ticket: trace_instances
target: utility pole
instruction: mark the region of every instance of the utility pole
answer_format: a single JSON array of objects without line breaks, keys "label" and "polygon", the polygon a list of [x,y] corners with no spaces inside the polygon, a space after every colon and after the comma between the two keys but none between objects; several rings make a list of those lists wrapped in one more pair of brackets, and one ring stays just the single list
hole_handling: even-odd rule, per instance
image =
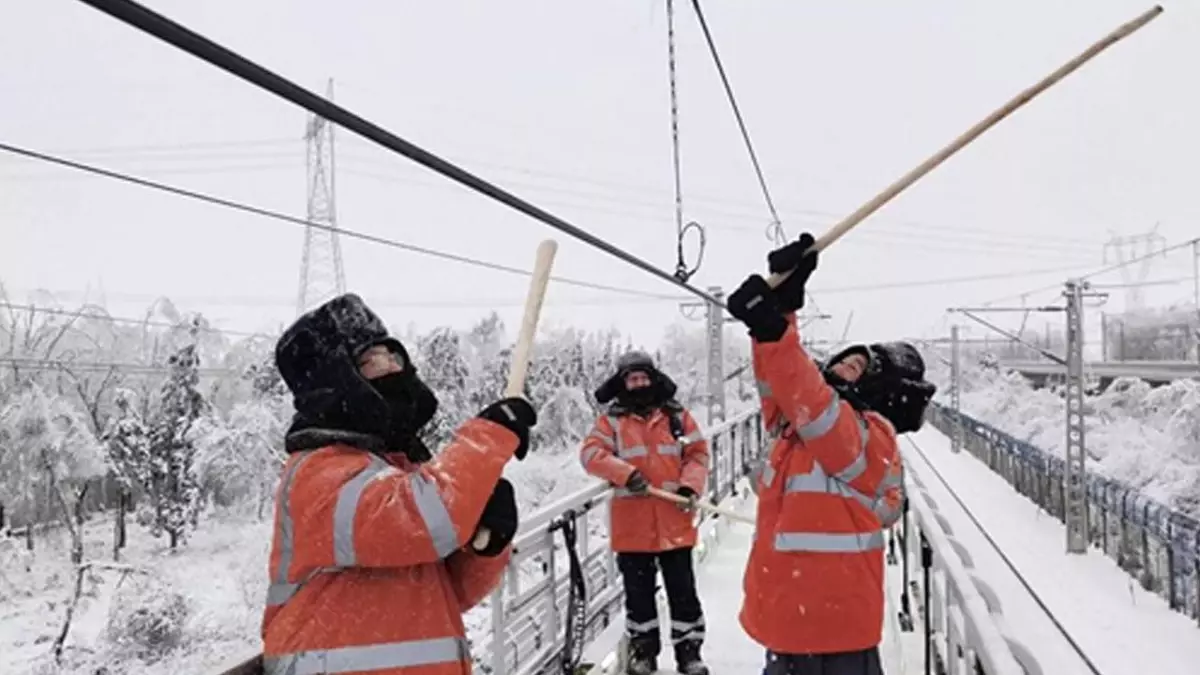
[{"label": "utility pole", "polygon": [[[702,306],[705,310],[706,338],[706,392],[705,396],[706,408],[706,424],[710,426],[726,420],[726,406],[724,366],[723,332],[726,321],[723,312],[723,306],[705,302],[686,302],[679,305],[681,313],[686,319],[696,320],[694,311]],[[718,286],[712,286],[705,289],[717,300],[723,300],[723,290]]]},{"label": "utility pole", "polygon": [[1084,387],[1083,376],[1083,281],[1071,280],[1066,283],[1066,328],[1067,350],[1066,399],[1067,418],[1066,423],[1066,466],[1064,492],[1067,553],[1085,554],[1088,546],[1088,508],[1086,496],[1086,480],[1083,396]]},{"label": "utility pole", "polygon": [[955,422],[951,439],[951,448],[953,453],[960,453],[962,448],[963,428],[961,419],[960,394],[961,375],[960,366],[959,331],[959,326],[955,324],[951,326],[951,402],[955,417]]},{"label": "utility pole", "polygon": [[[1116,262],[1133,261],[1141,257],[1141,264],[1137,274],[1137,279],[1133,279],[1128,265],[1121,266],[1121,274],[1127,284],[1125,312],[1142,309],[1143,297],[1140,283],[1147,278],[1156,248],[1160,251],[1166,249],[1166,238],[1157,232],[1157,224],[1150,231],[1142,234],[1122,237],[1115,236],[1104,244],[1102,263],[1109,264],[1109,249],[1115,250]],[[1144,249],[1139,251],[1139,245],[1144,245]]]},{"label": "utility pole", "polygon": [[[707,424],[711,426],[726,419],[726,401],[723,370],[724,362],[723,337],[724,323],[723,306],[706,302],[707,344],[707,369],[708,399]],[[718,286],[711,286],[706,289],[716,299],[723,302],[723,290]]]},{"label": "utility pole", "polygon": [[[311,225],[305,227],[297,303],[297,316],[346,291],[339,236],[336,231]],[[305,138],[307,145],[307,218],[310,222],[333,228],[337,227],[335,192],[334,126],[314,114],[307,123]],[[326,99],[333,100],[333,79],[327,83]]]},{"label": "utility pole", "polygon": [[1197,323],[1192,328],[1192,336],[1196,349],[1196,357],[1198,362],[1200,362],[1200,239],[1192,239],[1193,286],[1194,304]]}]

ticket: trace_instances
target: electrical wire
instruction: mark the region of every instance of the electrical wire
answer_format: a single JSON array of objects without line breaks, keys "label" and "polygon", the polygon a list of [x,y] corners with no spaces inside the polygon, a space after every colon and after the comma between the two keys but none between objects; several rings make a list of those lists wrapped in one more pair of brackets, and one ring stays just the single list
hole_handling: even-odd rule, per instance
[{"label": "electrical wire", "polygon": [[759,161],[739,107],[707,22],[698,0],[691,0],[717,70],[746,146],[767,206],[773,220],[768,229],[768,239],[773,239],[779,246],[787,242],[787,236],[783,230],[779,215],[772,199]]},{"label": "electrical wire", "polygon": [[[20,368],[28,368],[32,370],[75,370],[87,372],[105,372],[114,371],[130,374],[156,374],[170,371],[172,367],[165,365],[136,364],[112,362],[80,362],[67,360],[12,357],[0,357],[0,364],[5,364]],[[201,374],[219,375],[240,374],[243,370],[228,368],[198,367],[197,372]]]},{"label": "electrical wire", "polygon": [[[1200,238],[1193,238],[1156,251],[1123,261],[1074,278],[1081,281],[1110,272],[1155,256],[1162,256],[1171,251],[1191,246],[1195,246],[1200,242]],[[1016,294],[1012,294],[996,298],[981,304],[985,306],[1004,300],[1016,298],[1025,298],[1029,296],[1062,288],[1062,284],[1054,284]]]},{"label": "electrical wire", "polygon": [[[184,327],[177,324],[167,322],[138,319],[130,317],[114,316],[104,311],[69,310],[45,307],[41,307],[31,304],[0,302],[0,306],[7,309],[25,311],[35,314],[44,314],[66,316],[77,318],[95,319],[114,323],[157,327],[171,329]],[[265,333],[230,330],[209,326],[198,326],[193,328],[202,333],[212,333],[235,336],[248,337],[267,337]],[[194,329],[188,325],[187,329]]]},{"label": "electrical wire", "polygon": [[477,192],[493,199],[691,293],[712,304],[724,307],[723,303],[707,293],[677,279],[668,273],[568,222],[359,116],[167,18],[131,0],[78,0],[92,7],[223,70],[295,104],[322,118],[391,150]]},{"label": "electrical wire", "polygon": [[[0,142],[0,150],[137,185],[276,220],[337,233],[341,235],[446,260],[529,277],[533,272],[511,266],[441,251],[313,221],[178,187],[19,147]],[[671,296],[556,276],[550,276],[557,282],[569,285],[646,297],[667,298]]]}]

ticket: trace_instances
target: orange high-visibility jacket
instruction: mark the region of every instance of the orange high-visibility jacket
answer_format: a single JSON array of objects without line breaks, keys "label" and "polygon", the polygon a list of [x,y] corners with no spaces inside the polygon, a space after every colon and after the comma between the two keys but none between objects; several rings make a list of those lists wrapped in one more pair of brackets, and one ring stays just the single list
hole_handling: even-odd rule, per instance
[{"label": "orange high-visibility jacket", "polygon": [[681,485],[689,487],[698,494],[704,494],[709,472],[709,448],[694,418],[685,410],[677,411],[684,435],[677,440],[672,436],[669,414],[656,408],[647,419],[636,414],[604,415],[599,417],[580,450],[580,460],[586,472],[618,486],[611,503],[610,546],[616,552],[659,552],[695,546],[697,534],[692,513],[683,510],[673,503],[650,495],[637,496],[622,487],[635,469],[640,471],[651,485],[673,493]]},{"label": "orange high-visibility jacket", "polygon": [[801,346],[793,314],[787,331],[778,343],[753,343],[754,370],[759,383],[766,425],[776,437],[757,482],[758,502],[755,536],[744,577],[744,602],[739,619],[750,637],[772,651],[785,654],[838,653],[877,647],[882,637],[884,603],[883,528],[899,515],[902,488],[895,431],[886,419],[873,412],[860,415],[825,382],[821,372]]},{"label": "orange high-visibility jacket", "polygon": [[501,425],[475,417],[459,428],[454,439],[430,462],[413,466],[401,452],[383,457],[342,443],[290,454],[276,498],[275,529],[269,564],[270,583],[262,627],[264,672],[268,675],[312,673],[370,673],[374,675],[469,675],[472,669],[461,615],[488,594],[498,582],[512,550],[495,557],[480,557],[464,546],[475,531],[485,505],[518,443],[517,436]]}]

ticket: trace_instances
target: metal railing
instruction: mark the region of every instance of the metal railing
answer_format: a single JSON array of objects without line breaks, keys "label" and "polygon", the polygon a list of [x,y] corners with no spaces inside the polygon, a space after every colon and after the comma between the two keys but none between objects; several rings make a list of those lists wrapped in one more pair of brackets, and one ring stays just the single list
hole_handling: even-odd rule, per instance
[{"label": "metal railing", "polygon": [[[1010,635],[1005,624],[999,599],[986,582],[972,572],[974,565],[964,546],[955,538],[938,502],[927,490],[919,469],[913,462],[905,461],[906,500],[902,520],[891,529],[888,548],[888,564],[903,566],[903,579],[900,590],[900,624],[903,631],[914,631],[919,623],[927,646],[926,659],[932,662],[927,672],[955,675],[969,673],[992,675],[1042,675],[1043,671],[1031,651]],[[922,602],[920,608],[913,608],[913,595]]]},{"label": "metal railing", "polygon": [[[615,623],[623,625],[623,587],[607,537],[612,487],[600,481],[532,514],[513,541],[514,551],[501,583],[489,598],[490,628],[481,644],[471,645],[477,671],[497,675],[536,675],[561,669],[565,651],[575,651],[593,641]],[[705,497],[716,503],[737,493],[737,484],[763,452],[768,439],[763,431],[761,413],[758,409],[744,412],[704,432],[710,446],[710,475]],[[571,597],[571,547],[575,552],[578,572],[582,573],[587,592],[580,599],[583,610],[572,616]],[[568,640],[568,619],[576,623]],[[574,538],[574,547],[564,545],[564,540]],[[697,555],[704,555],[704,545],[698,544]],[[702,525],[710,516],[706,513],[700,516]]]},{"label": "metal railing", "polygon": [[[1157,502],[1125,483],[1088,472],[1086,482],[1089,544],[1102,550],[1139,582],[1142,587],[1163,597],[1172,609],[1200,621],[1200,521]],[[949,436],[954,435],[956,421],[961,422],[963,447],[1045,511],[1062,521],[1065,515],[1064,486],[1065,465],[1063,459],[971,417],[935,402],[929,408],[928,419],[934,427]]]}]

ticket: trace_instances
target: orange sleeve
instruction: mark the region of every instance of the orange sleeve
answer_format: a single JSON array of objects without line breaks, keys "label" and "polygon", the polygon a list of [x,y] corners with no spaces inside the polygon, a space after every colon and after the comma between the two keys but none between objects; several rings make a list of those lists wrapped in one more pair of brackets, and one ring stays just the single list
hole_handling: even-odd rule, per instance
[{"label": "orange sleeve", "polygon": [[327,502],[329,516],[324,531],[332,525],[334,561],[337,566],[374,567],[402,567],[441,561],[463,547],[475,530],[483,510],[507,462],[512,456],[518,444],[517,436],[501,425],[475,417],[462,425],[448,445],[430,461],[410,471],[403,471],[374,455],[367,455],[367,465],[346,481],[335,494],[317,494],[312,497]]},{"label": "orange sleeve", "polygon": [[681,414],[685,435],[679,440],[682,444],[682,465],[680,483],[692,489],[698,494],[703,494],[707,485],[709,470],[710,455],[708,442],[703,436],[698,424],[690,413],[686,410]]},{"label": "orange sleeve", "polygon": [[580,462],[587,473],[609,482],[617,486],[623,486],[635,469],[632,465],[617,456],[614,441],[616,433],[607,416],[599,416],[592,430],[584,440],[580,450]]},{"label": "orange sleeve", "polygon": [[860,475],[866,466],[861,432],[854,412],[826,382],[817,365],[801,346],[795,315],[788,316],[788,328],[778,342],[752,342],[756,368],[756,377],[760,377],[760,385],[778,406],[778,412],[804,444],[815,453],[815,459],[830,476],[848,481]]},{"label": "orange sleeve", "polygon": [[[756,383],[756,387],[760,397],[764,428],[769,435],[777,434],[785,423],[785,419],[782,415],[780,408],[770,387],[766,375],[766,366],[758,349],[752,347],[752,366]],[[790,326],[795,326],[796,322],[795,315],[791,314],[787,319]],[[752,337],[752,345],[755,344]]]},{"label": "orange sleeve", "polygon": [[490,557],[480,556],[469,549],[462,550],[450,556],[446,562],[455,594],[459,604],[460,611],[465,612],[475,606],[493,591],[502,578],[504,570],[511,557],[511,545],[500,555]]},{"label": "orange sleeve", "polygon": [[873,435],[866,451],[878,456],[883,466],[882,476],[875,491],[874,512],[879,517],[882,528],[888,528],[897,522],[902,515],[905,496],[903,459],[899,449],[898,440],[893,427],[885,418],[874,413],[868,413],[868,418],[872,427],[880,429],[883,434]]}]

